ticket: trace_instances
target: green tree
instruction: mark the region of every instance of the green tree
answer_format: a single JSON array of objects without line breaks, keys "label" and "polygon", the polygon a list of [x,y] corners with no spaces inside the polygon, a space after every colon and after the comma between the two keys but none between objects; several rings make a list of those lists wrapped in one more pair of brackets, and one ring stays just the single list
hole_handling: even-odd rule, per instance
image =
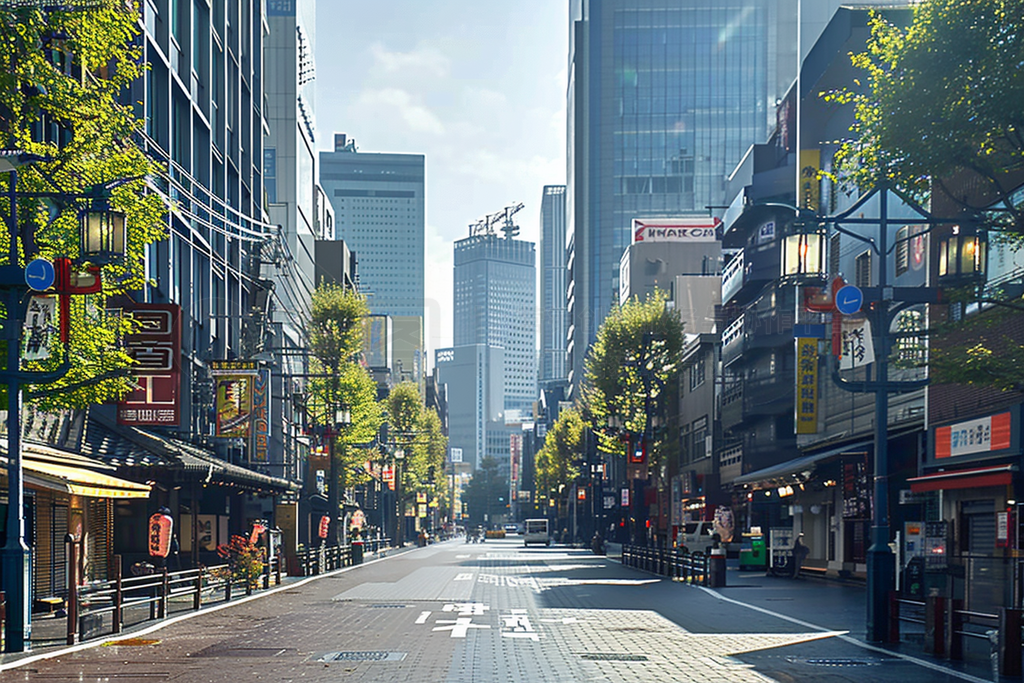
[{"label": "green tree", "polygon": [[[144,179],[155,169],[133,141],[142,124],[131,106],[120,103],[121,95],[143,74],[142,52],[135,38],[139,34],[138,7],[134,2],[105,2],[74,10],[74,4],[44,3],[6,6],[0,15],[0,145],[43,158],[18,170],[18,191],[26,193],[58,193],[59,197],[18,198],[19,266],[31,259],[65,257],[81,260],[77,217],[84,204],[74,198],[92,195],[127,217],[126,259],[102,267],[103,290],[100,294],[71,297],[68,352],[72,367],[63,379],[26,393],[42,409],[76,408],[117,398],[132,387],[128,369],[132,362],[119,345],[120,338],[134,328],[131,319],[107,313],[108,297],[141,289],[145,283],[144,247],[165,237],[164,206],[159,195],[148,190]],[[50,360],[25,363],[27,370],[53,369],[61,361],[56,353]],[[5,192],[0,195],[0,212],[7,217],[11,209]],[[7,222],[0,225],[4,246],[9,242]],[[60,8],[39,9],[44,4]]]},{"label": "green tree", "polygon": [[485,457],[480,460],[471,480],[464,489],[463,500],[473,524],[493,524],[497,517],[508,513],[509,482],[507,477],[499,472],[499,466],[497,460],[492,457]]},{"label": "green tree", "polygon": [[[863,190],[882,180],[924,199],[934,191],[966,209],[981,209],[998,202],[1003,211],[992,217],[1004,227],[1024,233],[1021,208],[1008,201],[1024,177],[1024,68],[1024,0],[927,0],[914,6],[910,26],[898,26],[876,13],[871,22],[871,35],[866,52],[852,56],[854,65],[866,72],[866,86],[859,92],[829,93],[828,98],[855,104],[855,125],[836,158],[841,177],[848,184]],[[976,185],[982,192],[964,193],[964,183]]]},{"label": "green tree", "polygon": [[585,380],[582,396],[582,413],[598,434],[599,448],[608,453],[625,454],[624,445],[614,435],[604,432],[610,417],[618,420],[624,430],[634,434],[643,434],[647,428],[648,409],[654,417],[662,401],[665,387],[669,386],[677,370],[683,347],[683,326],[677,311],[666,307],[667,295],[659,289],[644,301],[632,299],[622,306],[614,308],[598,331],[597,339],[585,361]]},{"label": "green tree", "polygon": [[447,489],[447,481],[444,475],[445,459],[447,451],[447,438],[442,434],[440,419],[435,412],[426,408],[421,397],[418,385],[413,382],[403,382],[393,387],[386,402],[390,428],[389,439],[405,453],[402,465],[402,492],[403,502],[414,500],[417,493],[425,493],[431,498],[443,497]]},{"label": "green tree", "polygon": [[535,481],[537,493],[555,501],[560,510],[566,501],[572,484],[581,474],[579,462],[583,455],[586,424],[579,410],[575,408],[562,409],[553,427],[546,434],[544,444],[537,454],[535,460]]},{"label": "green tree", "polygon": [[350,411],[351,424],[342,430],[333,431],[333,452],[337,461],[338,482],[328,482],[340,492],[350,485],[364,482],[369,478],[362,466],[367,454],[351,446],[352,444],[369,442],[375,437],[383,421],[383,411],[376,399],[376,384],[369,372],[358,361],[362,351],[363,329],[362,319],[369,313],[365,298],[355,292],[333,284],[322,284],[313,294],[310,320],[307,330],[310,352],[310,376],[307,386],[307,415],[312,423],[325,427],[334,427],[335,409],[344,404]]}]

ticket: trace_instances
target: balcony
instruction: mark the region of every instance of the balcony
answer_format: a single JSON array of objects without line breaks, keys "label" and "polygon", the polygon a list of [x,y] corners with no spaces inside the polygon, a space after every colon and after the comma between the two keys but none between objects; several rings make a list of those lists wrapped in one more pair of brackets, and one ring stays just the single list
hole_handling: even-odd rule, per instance
[{"label": "balcony", "polygon": [[755,246],[749,246],[735,255],[725,267],[722,277],[722,305],[747,303],[758,294],[765,284],[778,278],[780,274],[780,250],[778,240],[772,239],[763,244]]},{"label": "balcony", "polygon": [[721,356],[723,364],[727,366],[739,360],[741,356],[750,351],[791,347],[793,343],[792,335],[793,317],[791,310],[784,310],[780,305],[763,310],[747,310],[725,329],[722,336],[722,345]]},{"label": "balcony", "polygon": [[791,372],[777,372],[767,377],[750,380],[732,382],[725,387],[722,393],[720,418],[724,429],[730,429],[746,421],[767,416],[782,415],[793,411],[794,389],[794,378]]}]

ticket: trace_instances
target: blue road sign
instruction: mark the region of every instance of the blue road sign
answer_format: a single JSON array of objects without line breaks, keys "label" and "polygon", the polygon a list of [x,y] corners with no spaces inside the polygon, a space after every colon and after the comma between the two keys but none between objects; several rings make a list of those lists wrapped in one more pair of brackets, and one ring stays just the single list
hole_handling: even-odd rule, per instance
[{"label": "blue road sign", "polygon": [[851,285],[846,285],[839,289],[835,297],[835,306],[838,311],[845,315],[851,315],[856,313],[860,310],[863,303],[863,293],[858,287]]},{"label": "blue road sign", "polygon": [[55,279],[55,270],[53,265],[50,261],[43,259],[34,259],[25,267],[25,283],[32,289],[36,291],[44,291],[53,286]]}]

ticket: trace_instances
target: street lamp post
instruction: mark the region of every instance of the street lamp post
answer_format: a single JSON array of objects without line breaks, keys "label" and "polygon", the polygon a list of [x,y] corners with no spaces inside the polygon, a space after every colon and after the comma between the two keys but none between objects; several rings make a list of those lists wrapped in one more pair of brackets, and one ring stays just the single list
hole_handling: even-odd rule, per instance
[{"label": "street lamp post", "polygon": [[[817,230],[822,225],[832,225],[837,232],[867,244],[879,260],[877,286],[863,288],[863,302],[871,303],[870,314],[873,341],[876,348],[873,380],[851,381],[841,376],[838,366],[833,360],[832,377],[835,384],[843,390],[858,393],[874,393],[874,433],[873,492],[870,545],[866,555],[867,581],[867,640],[874,642],[887,642],[890,632],[889,595],[895,585],[895,557],[890,547],[888,427],[889,394],[910,392],[925,387],[927,379],[890,381],[889,376],[889,355],[892,350],[892,325],[899,313],[913,305],[938,303],[941,297],[937,287],[896,287],[889,284],[886,258],[897,248],[897,242],[912,239],[942,224],[960,224],[962,219],[943,219],[933,216],[903,194],[883,185],[861,196],[850,208],[834,216],[820,216],[809,210],[782,204],[765,204],[792,210],[797,219]],[[949,248],[950,239],[942,243],[949,257],[959,263],[969,255],[973,263],[985,252],[976,239],[956,242]],[[926,230],[889,243],[890,224],[918,225],[923,223],[929,226]],[[917,215],[911,218],[889,217],[889,193],[894,194]],[[878,240],[849,230],[842,225],[877,225]],[[863,207],[874,195],[878,195],[878,218],[863,218]],[[983,271],[983,265],[963,274],[973,277]],[[963,253],[952,254],[958,247]]]},{"label": "street lamp post", "polygon": [[[334,545],[339,545],[339,512],[341,508],[340,473],[338,458],[335,452],[335,440],[342,436],[345,429],[351,425],[351,414],[346,404],[340,403],[333,409],[331,417],[332,425],[326,430],[329,450],[329,474],[328,503],[330,510],[330,530],[329,535]],[[341,456],[344,457],[344,442],[341,446]]]},{"label": "street lamp post", "polygon": [[[99,269],[91,271],[95,278],[94,284],[80,289],[70,283],[70,262],[63,258],[58,272],[50,261],[35,259],[27,268],[20,265],[19,242],[18,199],[23,195],[35,198],[90,199],[90,208],[80,215],[82,255],[96,263],[101,262],[100,255],[108,260],[124,254],[124,215],[111,211],[105,195],[113,185],[94,188],[88,193],[33,192],[20,195],[17,189],[18,167],[44,158],[14,150],[1,150],[0,155],[0,171],[8,174],[7,194],[9,213],[5,218],[8,235],[7,264],[0,267],[0,289],[6,290],[5,304],[6,314],[2,335],[7,345],[6,369],[0,372],[0,378],[6,383],[8,396],[7,441],[8,510],[5,528],[6,540],[0,552],[2,587],[6,597],[5,648],[7,652],[22,652],[27,648],[31,635],[30,579],[31,575],[30,550],[25,540],[24,491],[20,422],[23,386],[52,382],[64,376],[70,368],[70,357],[65,347],[61,364],[52,371],[21,371],[22,322],[27,308],[26,296],[30,290],[43,291],[55,288],[62,301],[62,315],[70,313],[65,301],[70,294],[100,291]],[[68,329],[66,319],[61,321],[62,330]],[[61,342],[67,343],[62,331]]]}]

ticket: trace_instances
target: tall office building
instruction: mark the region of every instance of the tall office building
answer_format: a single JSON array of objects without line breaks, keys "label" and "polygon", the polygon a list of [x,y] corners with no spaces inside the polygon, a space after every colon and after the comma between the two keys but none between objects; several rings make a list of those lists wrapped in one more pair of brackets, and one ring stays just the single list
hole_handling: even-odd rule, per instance
[{"label": "tall office building", "polygon": [[343,134],[334,134],[334,152],[320,152],[320,181],[334,209],[336,238],[344,240],[358,260],[358,281],[360,292],[366,294],[371,313],[392,317],[394,330],[393,369],[398,380],[424,381],[424,370],[425,208],[425,157],[417,154],[365,153],[357,150],[354,140]]},{"label": "tall office building", "polygon": [[489,234],[477,234],[455,242],[454,261],[454,344],[455,348],[476,344],[504,349],[504,406],[507,421],[510,411],[531,411],[537,388],[536,346],[535,243]]},{"label": "tall office building", "polygon": [[796,72],[796,0],[606,0],[573,0],[570,4],[567,201],[568,209],[567,243],[570,272],[568,370],[572,388],[581,380],[585,353],[618,295],[619,260],[630,239],[630,224],[635,218],[698,215],[707,215],[708,206],[722,204],[726,176],[749,145],[765,137],[777,98],[784,93]]},{"label": "tall office building", "polygon": [[564,185],[550,185],[543,188],[540,223],[541,232],[540,249],[541,272],[540,287],[541,308],[540,313],[540,361],[538,367],[538,387],[543,388],[553,382],[564,382],[566,375],[565,365],[566,343],[566,296],[567,284],[565,250],[566,212],[566,189]]}]

